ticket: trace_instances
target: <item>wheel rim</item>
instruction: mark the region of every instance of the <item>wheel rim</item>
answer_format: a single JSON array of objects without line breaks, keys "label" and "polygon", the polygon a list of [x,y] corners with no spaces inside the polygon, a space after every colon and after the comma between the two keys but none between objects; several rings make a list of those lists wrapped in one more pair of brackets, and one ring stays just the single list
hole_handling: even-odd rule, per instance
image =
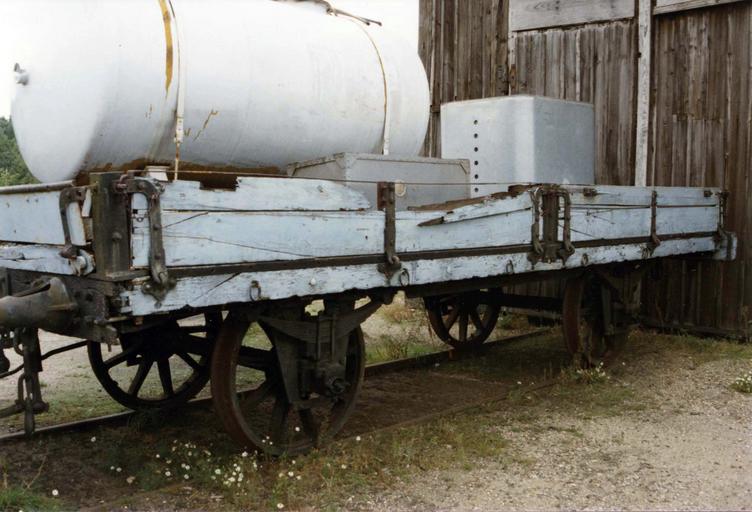
[{"label": "wheel rim", "polygon": [[488,292],[477,292],[464,294],[430,298],[425,301],[430,324],[439,338],[456,349],[464,349],[479,346],[489,338],[496,326],[500,312],[500,306],[496,303]]},{"label": "wheel rim", "polygon": [[221,313],[216,312],[181,321],[172,321],[138,332],[121,336],[121,345],[113,348],[117,353],[104,355],[102,344],[93,342],[88,343],[88,355],[93,372],[107,393],[120,404],[135,410],[171,407],[183,404],[198,394],[205,386],[209,379],[210,359],[213,344],[216,338],[221,320]]},{"label": "wheel rim", "polygon": [[359,327],[350,334],[346,359],[346,392],[336,397],[313,394],[306,399],[304,405],[293,406],[287,402],[274,347],[275,331],[262,327],[268,345],[261,347],[253,340],[249,346],[246,335],[251,324],[240,315],[230,314],[220,333],[212,360],[212,394],[216,411],[229,435],[243,447],[259,450],[274,456],[300,454],[327,443],[340,431],[352,412],[363,378],[365,366],[365,352],[362,332]]},{"label": "wheel rim", "polygon": [[565,288],[563,304],[562,325],[563,338],[568,352],[573,355],[575,364],[587,368],[609,364],[624,346],[627,334],[606,335],[602,312],[600,285],[597,280],[582,276],[568,281]]}]

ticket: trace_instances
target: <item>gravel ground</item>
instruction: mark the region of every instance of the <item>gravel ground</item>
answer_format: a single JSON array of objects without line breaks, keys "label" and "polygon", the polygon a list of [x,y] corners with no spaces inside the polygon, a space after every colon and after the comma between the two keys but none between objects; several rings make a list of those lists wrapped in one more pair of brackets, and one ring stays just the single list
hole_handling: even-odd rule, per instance
[{"label": "gravel ground", "polygon": [[517,459],[510,464],[482,463],[469,470],[427,472],[403,488],[374,498],[368,508],[381,510],[752,510],[752,397],[730,390],[727,383],[751,368],[749,360],[722,360],[699,364],[687,356],[672,358],[665,356],[625,372],[623,385],[652,397],[643,409],[609,417],[595,417],[577,407],[552,412],[552,398],[544,395],[526,408],[524,416],[512,409],[498,414],[501,436],[509,441]]},{"label": "gravel ground", "polygon": [[[486,395],[501,398],[509,387],[516,388],[506,400],[442,420],[449,431],[463,429],[458,434],[469,448],[480,441],[502,447],[500,457],[457,458],[457,468],[431,464],[438,451],[453,447],[431,443],[425,453],[426,466],[386,487],[358,487],[354,495],[321,508],[371,510],[752,510],[752,396],[731,390],[731,381],[752,369],[752,350],[728,344],[638,333],[624,355],[624,364],[608,370],[610,381],[590,386],[562,378],[557,385],[534,392],[522,391],[546,370],[538,361],[557,358],[546,338],[557,348],[560,342],[555,334],[502,350],[479,366],[457,364],[425,373],[417,382],[406,376],[395,376],[388,388],[373,381],[348,427],[355,433],[399,421],[431,411],[420,411],[419,403],[447,407]],[[62,455],[50,452],[56,463],[41,470],[54,439],[15,445],[34,459],[23,467],[13,461],[18,453],[10,446],[0,447],[0,470],[5,459],[14,478],[35,479],[40,490],[56,487],[70,474],[81,484],[67,490],[67,502],[102,510],[232,510],[230,502],[214,502],[212,492],[192,489],[188,497],[168,488],[136,491],[100,468],[108,456],[84,434],[70,437]],[[84,352],[75,352],[44,368],[45,396],[56,406],[47,421],[119,409],[105,397],[90,373]],[[104,441],[125,434],[115,429],[101,429],[95,434]],[[0,384],[0,397],[11,398],[15,389],[12,381]],[[216,427],[209,410],[200,422],[207,432]],[[67,340],[45,335],[47,350]],[[18,419],[0,423],[0,430],[18,428]],[[159,430],[149,434],[148,451],[158,442]],[[392,327],[388,323],[373,330],[378,333]],[[532,368],[523,363],[530,359],[537,362]]]}]

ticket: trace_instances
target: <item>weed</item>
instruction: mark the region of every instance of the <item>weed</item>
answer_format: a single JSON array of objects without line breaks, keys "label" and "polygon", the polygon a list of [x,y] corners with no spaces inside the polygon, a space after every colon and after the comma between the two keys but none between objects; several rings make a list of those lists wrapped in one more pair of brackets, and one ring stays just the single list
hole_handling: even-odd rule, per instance
[{"label": "weed", "polygon": [[578,383],[587,385],[598,384],[607,382],[610,378],[605,369],[603,363],[591,368],[569,368],[561,374],[566,378],[568,378]]},{"label": "weed", "polygon": [[739,392],[743,393],[748,394],[752,393],[752,369],[744,375],[735,379],[731,385],[733,389]]}]

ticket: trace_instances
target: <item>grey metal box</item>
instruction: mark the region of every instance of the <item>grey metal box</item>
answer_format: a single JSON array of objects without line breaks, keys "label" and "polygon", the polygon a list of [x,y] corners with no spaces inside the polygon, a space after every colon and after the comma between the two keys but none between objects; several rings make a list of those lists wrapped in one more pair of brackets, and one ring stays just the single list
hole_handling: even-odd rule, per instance
[{"label": "grey metal box", "polygon": [[414,207],[470,198],[469,171],[469,162],[465,160],[450,160],[427,158],[394,157],[381,155],[344,153],[312,161],[294,164],[288,167],[288,174],[295,177],[324,179],[338,181],[364,194],[371,203],[373,208],[377,208],[377,182],[395,182],[397,186],[397,210],[403,210]]},{"label": "grey metal box", "polygon": [[507,189],[503,184],[527,183],[593,184],[595,180],[595,118],[593,105],[541,97],[523,95],[451,103],[441,106],[441,130],[442,158],[469,158],[471,163],[472,196],[477,197]]}]

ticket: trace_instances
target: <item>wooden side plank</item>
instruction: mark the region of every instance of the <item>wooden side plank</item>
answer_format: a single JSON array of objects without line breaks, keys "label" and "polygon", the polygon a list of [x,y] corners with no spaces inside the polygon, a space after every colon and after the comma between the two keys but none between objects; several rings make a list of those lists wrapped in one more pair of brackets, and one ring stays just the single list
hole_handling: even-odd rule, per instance
[{"label": "wooden side plank", "polygon": [[[0,194],[0,241],[53,245],[63,245],[65,240],[59,206],[60,191],[45,191],[39,192],[8,194]],[[71,232],[71,240],[74,245],[81,246],[87,245],[80,209],[77,204],[69,206],[67,215]]]},{"label": "wooden side plank", "polygon": [[629,18],[635,17],[635,0],[510,0],[510,31],[521,31],[554,27],[558,27]]},{"label": "wooden side plank", "polygon": [[657,0],[653,11],[656,15],[672,13],[695,9],[715,6],[743,1],[749,1],[747,0]]},{"label": "wooden side plank", "polygon": [[40,272],[63,275],[79,275],[91,272],[94,267],[84,268],[77,268],[74,262],[60,255],[60,247],[43,245],[32,245],[0,244],[0,268]]},{"label": "wooden side plank", "polygon": [[566,263],[532,264],[525,253],[506,255],[453,258],[404,262],[402,271],[389,280],[379,272],[376,265],[366,265],[288,270],[185,278],[178,280],[175,287],[169,291],[164,299],[157,300],[142,289],[147,280],[122,294],[126,306],[122,312],[134,315],[147,315],[181,309],[187,306],[198,308],[254,300],[270,300],[338,293],[354,290],[369,290],[387,286],[398,287],[488,277],[520,274],[536,271],[546,271],[609,263],[643,260],[648,257],[665,257],[682,254],[715,252],[716,244],[711,236],[686,240],[669,240],[660,245],[651,256],[645,244],[635,244],[579,249]]},{"label": "wooden side plank", "polygon": [[[371,207],[370,203],[360,192],[333,181],[309,179],[250,177],[238,178],[236,190],[202,189],[200,183],[192,181],[179,181],[165,184],[165,189],[161,197],[162,210],[191,211],[199,210],[208,211],[340,211],[364,210]],[[146,199],[141,195],[135,204],[134,209],[144,209]]]}]

